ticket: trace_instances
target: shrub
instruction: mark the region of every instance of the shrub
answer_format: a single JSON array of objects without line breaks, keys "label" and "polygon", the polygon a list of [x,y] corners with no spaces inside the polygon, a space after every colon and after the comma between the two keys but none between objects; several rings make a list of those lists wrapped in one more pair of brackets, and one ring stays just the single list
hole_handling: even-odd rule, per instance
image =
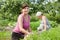
[{"label": "shrub", "polygon": [[[40,24],[40,21],[36,21],[38,22],[31,22],[30,25],[32,29],[33,30],[37,30],[37,26],[38,28]],[[57,25],[56,21],[49,21],[50,24],[52,28],[58,27],[58,23]]]},{"label": "shrub", "polygon": [[5,20],[0,20],[0,26],[7,26],[9,22],[9,20],[7,19]]},{"label": "shrub", "polygon": [[55,18],[58,24],[59,22],[60,24],[60,14],[57,14],[55,17]]},{"label": "shrub", "polygon": [[31,18],[31,22],[33,22],[38,21],[38,18],[34,15],[32,14],[30,18]]},{"label": "shrub", "polygon": [[15,26],[16,22],[11,20],[10,22],[8,19],[4,19],[6,20],[0,20],[0,25],[1,27],[5,27],[10,26],[11,27]]},{"label": "shrub", "polygon": [[55,21],[55,17],[49,14],[45,14],[45,15],[49,20],[54,21]]},{"label": "shrub", "polygon": [[58,25],[56,21],[50,21],[50,22],[51,27],[55,28],[53,27],[58,27]]},{"label": "shrub", "polygon": [[7,24],[9,25],[7,26],[14,27],[16,26],[16,22],[11,21]]},{"label": "shrub", "polygon": [[53,15],[49,14],[45,14],[45,15],[48,19],[52,21],[57,21],[55,22],[60,23],[60,14],[56,14],[55,17]]},{"label": "shrub", "polygon": [[33,30],[37,30],[38,25],[39,27],[40,22],[38,21],[36,22],[31,22],[30,25],[32,29]]}]

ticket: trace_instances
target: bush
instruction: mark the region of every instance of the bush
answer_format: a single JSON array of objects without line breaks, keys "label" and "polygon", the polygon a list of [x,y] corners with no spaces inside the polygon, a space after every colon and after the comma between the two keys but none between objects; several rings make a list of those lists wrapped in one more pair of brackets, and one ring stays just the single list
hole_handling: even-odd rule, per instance
[{"label": "bush", "polygon": [[13,27],[17,26],[16,25],[16,22],[11,21],[11,22],[8,23],[8,26]]},{"label": "bush", "polygon": [[30,18],[31,18],[31,22],[33,22],[38,21],[38,18],[34,15],[32,14]]},{"label": "bush", "polygon": [[58,27],[58,25],[56,21],[50,21],[50,22],[51,27],[55,28],[53,27]]},{"label": "bush", "polygon": [[14,21],[10,21],[7,19],[3,20],[0,20],[0,25],[1,27],[5,27],[10,26],[11,27],[15,26],[16,22]]},{"label": "bush", "polygon": [[[36,21],[38,22],[31,22],[30,25],[32,29],[33,30],[37,30],[37,26],[38,28],[40,24],[40,21]],[[50,24],[52,28],[58,27],[58,23],[57,25],[56,21],[49,21]]]},{"label": "bush", "polygon": [[42,34],[37,34],[37,32],[36,32],[28,37],[27,36],[27,40],[60,40],[60,27],[56,27],[58,28],[53,28],[47,31],[40,33]]},{"label": "bush", "polygon": [[57,14],[55,17],[55,18],[58,24],[59,22],[60,24],[60,14]]},{"label": "bush", "polygon": [[9,20],[5,19],[7,20],[0,20],[0,26],[7,26],[9,22]]},{"label": "bush", "polygon": [[55,17],[49,14],[45,14],[45,15],[49,20],[54,21],[55,21]]},{"label": "bush", "polygon": [[32,29],[33,30],[37,30],[38,25],[39,27],[40,21],[36,21],[38,22],[31,22],[30,25]]},{"label": "bush", "polygon": [[49,14],[45,14],[45,15],[48,19],[52,21],[57,21],[55,22],[60,23],[60,14],[56,14],[55,17],[53,15]]}]

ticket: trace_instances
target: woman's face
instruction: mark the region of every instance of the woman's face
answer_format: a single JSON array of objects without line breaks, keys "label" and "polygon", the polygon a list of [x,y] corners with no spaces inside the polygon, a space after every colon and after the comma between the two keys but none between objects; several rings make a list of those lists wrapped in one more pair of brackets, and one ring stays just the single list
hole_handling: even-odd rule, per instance
[{"label": "woman's face", "polygon": [[26,8],[22,9],[22,13],[27,14],[29,13],[29,7],[24,7]]},{"label": "woman's face", "polygon": [[41,16],[38,16],[39,19],[41,19]]}]

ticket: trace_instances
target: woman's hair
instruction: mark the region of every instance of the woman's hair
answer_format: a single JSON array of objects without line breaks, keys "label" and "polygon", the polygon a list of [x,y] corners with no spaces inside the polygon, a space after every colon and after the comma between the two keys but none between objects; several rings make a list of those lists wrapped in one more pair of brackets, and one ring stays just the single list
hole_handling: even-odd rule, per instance
[{"label": "woman's hair", "polygon": [[[21,6],[21,10],[23,9],[26,7],[30,7],[29,6],[27,3],[23,3]],[[19,15],[20,14],[23,12],[21,11],[20,11]]]},{"label": "woman's hair", "polygon": [[22,6],[22,9],[26,8],[24,7],[28,7],[30,6],[26,3],[25,2]]}]

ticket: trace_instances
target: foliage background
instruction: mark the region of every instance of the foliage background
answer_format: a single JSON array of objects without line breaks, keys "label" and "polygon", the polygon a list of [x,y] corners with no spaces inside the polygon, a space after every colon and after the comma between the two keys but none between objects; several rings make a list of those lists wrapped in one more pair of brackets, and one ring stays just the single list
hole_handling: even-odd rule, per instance
[{"label": "foliage background", "polygon": [[[35,1],[36,0],[33,0],[34,3],[31,2],[33,1],[27,0],[0,0],[0,32],[1,30],[0,35],[0,40],[11,40],[10,36],[11,38],[11,32],[9,30],[7,31],[3,28],[10,27],[14,27],[16,25],[17,19],[17,18],[21,12],[21,7],[23,3],[28,3],[30,7],[30,11],[29,14],[31,18],[31,23],[30,24],[32,29],[34,33],[34,34],[29,37],[28,36],[28,40],[60,40],[60,0],[54,1],[56,0],[53,0],[53,2],[48,1],[44,0],[39,0],[36,4]],[[48,31],[43,32],[41,35],[37,35],[37,28],[39,26],[40,22],[40,20],[38,20],[36,16],[35,16],[37,11],[40,11],[44,13],[44,14],[48,19],[50,23],[52,28]],[[34,32],[35,30],[36,32]],[[10,28],[10,30],[11,30],[11,29]]]}]

